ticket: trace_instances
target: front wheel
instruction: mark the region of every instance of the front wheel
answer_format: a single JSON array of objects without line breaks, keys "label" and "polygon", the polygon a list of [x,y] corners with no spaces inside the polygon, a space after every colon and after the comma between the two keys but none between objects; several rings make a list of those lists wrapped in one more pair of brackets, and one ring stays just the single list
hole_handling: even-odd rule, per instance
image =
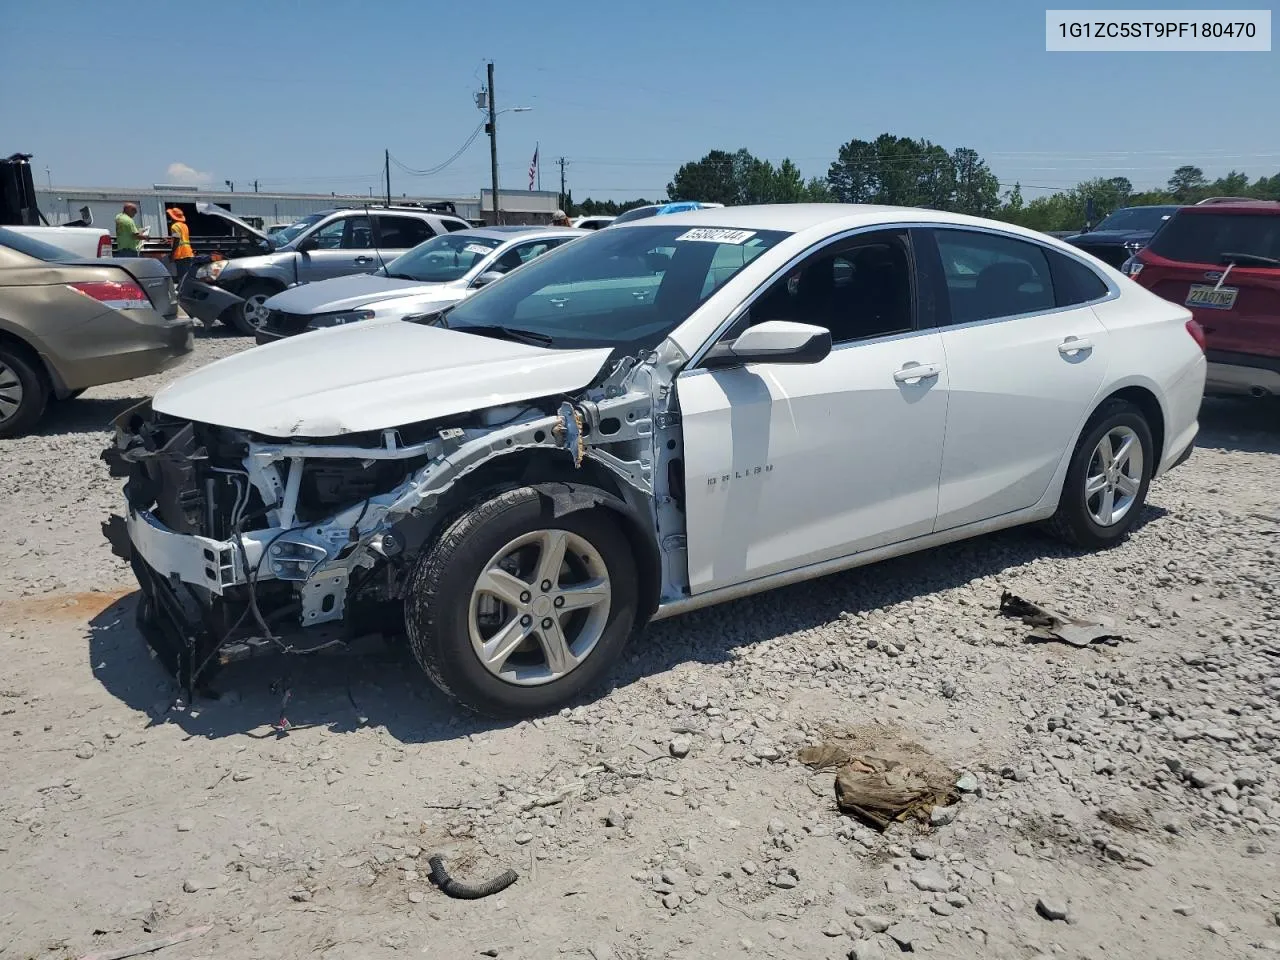
[{"label": "front wheel", "polygon": [[418,560],[409,581],[405,604],[406,631],[416,659],[438,687],[466,706],[482,714],[504,719],[540,715],[565,705],[600,682],[622,651],[636,621],[638,597],[635,561],[626,537],[606,510],[594,509],[554,517],[549,503],[537,491],[526,487],[500,494],[464,513]]},{"label": "front wheel", "polygon": [[239,332],[247,336],[254,336],[259,327],[266,321],[268,313],[264,305],[265,301],[281,291],[270,283],[258,281],[249,283],[239,292],[243,300],[242,304],[228,308],[219,319],[235,328]]},{"label": "front wheel", "polygon": [[1057,511],[1049,523],[1050,530],[1061,539],[1075,546],[1094,549],[1109,547],[1123,540],[1138,522],[1156,463],[1156,454],[1149,425],[1140,409],[1127,401],[1111,400],[1098,409],[1087,425],[1072,455]]}]

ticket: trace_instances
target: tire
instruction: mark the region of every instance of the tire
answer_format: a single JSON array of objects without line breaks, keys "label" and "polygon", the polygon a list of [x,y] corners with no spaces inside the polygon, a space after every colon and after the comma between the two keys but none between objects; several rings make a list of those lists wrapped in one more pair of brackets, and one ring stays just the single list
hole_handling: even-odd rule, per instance
[{"label": "tire", "polygon": [[244,300],[243,304],[229,308],[219,317],[220,321],[231,326],[241,334],[252,337],[265,318],[260,309],[262,302],[280,292],[280,288],[266,281],[252,281],[244,286],[238,293]]},{"label": "tire", "polygon": [[0,344],[0,438],[14,437],[27,432],[40,419],[46,408],[50,392],[43,372],[35,361],[23,350],[17,349],[7,344]]},{"label": "tire", "polygon": [[[1109,400],[1100,407],[1086,425],[1071,458],[1057,510],[1047,525],[1051,533],[1072,546],[1088,549],[1105,549],[1124,540],[1139,520],[1156,463],[1156,454],[1149,425],[1139,407],[1123,400]],[[1100,446],[1104,437],[1108,438],[1113,453],[1121,449],[1125,440],[1132,440],[1133,444],[1111,472],[1101,460]],[[1102,523],[1099,516],[1105,517],[1105,499],[1110,494],[1113,509],[1111,523]],[[1092,478],[1094,487],[1102,480],[1102,490],[1087,495],[1086,484]],[[1133,463],[1134,448],[1141,452],[1141,464]]]},{"label": "tire", "polygon": [[[444,693],[476,712],[499,719],[525,718],[557,710],[598,685],[621,653],[637,620],[638,580],[631,544],[607,510],[597,508],[553,517],[550,505],[536,490],[526,487],[499,494],[473,507],[449,525],[439,539],[419,556],[408,582],[405,603],[406,634],[418,663]],[[567,548],[552,589],[544,591],[537,567],[562,539]],[[510,604],[478,588],[482,575],[491,570],[503,580],[485,579],[506,589]],[[501,636],[510,636],[509,656],[494,655],[492,668],[482,661],[479,649],[502,649]],[[515,576],[495,567],[499,560],[512,569]],[[561,645],[547,639],[558,635],[567,641]],[[556,613],[562,602],[569,613]],[[553,663],[552,650],[560,652]]]}]

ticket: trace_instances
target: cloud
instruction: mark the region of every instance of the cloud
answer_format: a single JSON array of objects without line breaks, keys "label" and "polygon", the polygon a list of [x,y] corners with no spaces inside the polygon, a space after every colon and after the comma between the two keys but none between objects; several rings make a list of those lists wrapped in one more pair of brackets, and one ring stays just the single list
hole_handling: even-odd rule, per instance
[{"label": "cloud", "polygon": [[199,171],[182,162],[173,162],[167,168],[167,176],[170,181],[177,184],[192,185],[204,185],[212,182],[213,178],[211,173]]}]

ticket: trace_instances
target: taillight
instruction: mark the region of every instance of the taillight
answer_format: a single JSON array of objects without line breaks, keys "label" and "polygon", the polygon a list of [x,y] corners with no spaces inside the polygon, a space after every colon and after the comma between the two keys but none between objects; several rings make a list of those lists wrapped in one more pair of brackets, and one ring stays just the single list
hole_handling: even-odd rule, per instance
[{"label": "taillight", "polygon": [[95,300],[112,309],[120,310],[150,307],[150,301],[141,287],[136,282],[108,281],[87,282],[68,284],[69,288]]},{"label": "taillight", "polygon": [[1203,327],[1195,319],[1186,320],[1186,330],[1203,352],[1206,348],[1206,336]]},{"label": "taillight", "polygon": [[103,258],[111,257],[112,252],[112,237],[108,234],[104,234],[99,237],[97,252],[97,258]]}]

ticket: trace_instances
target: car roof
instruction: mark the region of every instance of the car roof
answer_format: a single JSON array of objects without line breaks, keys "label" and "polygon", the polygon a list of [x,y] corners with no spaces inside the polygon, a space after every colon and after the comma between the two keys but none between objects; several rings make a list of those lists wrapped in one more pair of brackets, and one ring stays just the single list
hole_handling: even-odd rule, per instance
[{"label": "car roof", "polygon": [[492,226],[455,231],[449,235],[479,237],[505,242],[520,237],[535,236],[558,237],[575,237],[584,235],[589,232],[575,228],[553,228],[535,225],[525,225],[523,226]]},{"label": "car roof", "polygon": [[316,211],[306,216],[330,216],[336,214],[346,214],[364,212],[372,215],[382,213],[413,214],[422,217],[437,217],[464,220],[463,216],[444,210],[434,210],[423,207],[415,207],[376,205],[366,205],[337,207]]},{"label": "car roof", "polygon": [[1016,226],[948,212],[923,208],[864,204],[810,203],[737,206],[701,209],[664,215],[660,220],[649,219],[617,224],[619,229],[632,229],[686,225],[740,229],[775,230],[796,233],[823,226],[839,224],[850,227],[902,221],[914,221],[1000,227],[1016,233],[1035,233]]},{"label": "car roof", "polygon": [[1211,203],[1200,203],[1190,206],[1180,208],[1180,213],[1197,215],[1227,213],[1258,214],[1273,214],[1280,213],[1280,201],[1260,200],[1241,200],[1219,201]]}]

